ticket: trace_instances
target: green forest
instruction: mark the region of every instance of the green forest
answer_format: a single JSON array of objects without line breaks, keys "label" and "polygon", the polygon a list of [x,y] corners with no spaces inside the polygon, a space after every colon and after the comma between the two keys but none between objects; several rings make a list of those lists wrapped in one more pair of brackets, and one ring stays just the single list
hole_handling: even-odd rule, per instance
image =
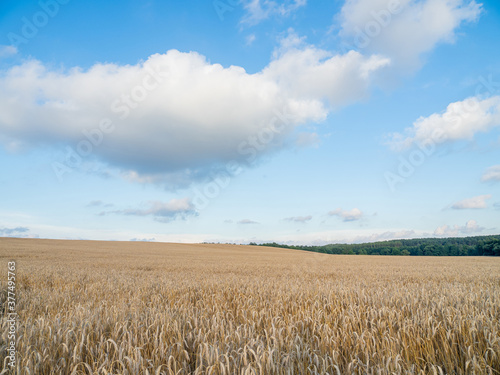
[{"label": "green forest", "polygon": [[456,238],[424,238],[418,239],[396,240],[357,244],[331,244],[320,246],[293,246],[274,243],[250,243],[250,245],[261,246],[266,246],[309,251],[330,254],[349,254],[372,255],[395,255],[418,256],[500,256],[500,235],[493,235],[491,236],[480,236]]}]

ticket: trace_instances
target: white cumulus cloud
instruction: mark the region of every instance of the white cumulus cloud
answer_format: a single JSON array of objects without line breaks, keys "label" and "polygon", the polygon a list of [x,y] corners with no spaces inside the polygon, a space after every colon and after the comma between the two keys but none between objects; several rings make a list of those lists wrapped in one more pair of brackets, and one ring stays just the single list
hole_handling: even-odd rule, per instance
[{"label": "white cumulus cloud", "polygon": [[469,234],[478,233],[482,232],[485,228],[479,226],[475,220],[469,220],[464,226],[460,226],[456,225],[453,226],[445,225],[439,227],[434,231],[434,235],[440,237],[452,237],[457,236],[461,234]]},{"label": "white cumulus cloud", "polygon": [[351,221],[355,221],[360,220],[363,216],[363,214],[361,210],[357,208],[353,208],[352,210],[343,210],[340,208],[337,209],[329,212],[328,214],[331,216],[337,216],[346,222]]},{"label": "white cumulus cloud", "polygon": [[471,97],[465,100],[452,103],[448,105],[446,110],[442,113],[435,113],[429,116],[420,118],[414,122],[412,128],[407,128],[404,134],[399,133],[393,134],[390,144],[393,148],[398,149],[406,148],[415,143],[427,143],[431,142],[437,144],[449,141],[472,140],[477,133],[485,133],[496,127],[500,127],[500,96],[493,96],[493,97],[482,99],[475,97]]},{"label": "white cumulus cloud", "polygon": [[432,50],[437,44],[454,42],[457,29],[465,22],[476,21],[481,14],[482,6],[474,1],[464,0],[347,0],[343,6],[339,18],[341,26],[340,34],[347,43],[352,45],[358,49],[365,49],[370,52],[381,53],[392,58],[397,66],[412,70],[419,67],[421,55]]},{"label": "white cumulus cloud", "polygon": [[[86,157],[94,157],[111,167],[118,168],[127,179],[149,183],[168,183],[183,186],[203,177],[214,168],[219,168],[229,161],[247,162],[250,154],[265,154],[286,146],[289,136],[299,124],[323,121],[331,108],[347,104],[366,96],[370,90],[371,74],[388,62],[377,56],[366,57],[356,52],[332,56],[328,52],[309,46],[279,51],[267,67],[258,73],[249,74],[240,66],[223,67],[194,52],[187,53],[171,50],[164,54],[156,54],[135,65],[97,64],[87,70],[76,67],[68,70],[52,69],[33,59],[0,73],[0,140],[8,150],[29,146],[46,145],[57,146],[69,156],[68,146]],[[242,150],[241,145],[267,131],[266,136],[259,140],[253,150]],[[268,129],[276,125],[270,136]]]},{"label": "white cumulus cloud", "polygon": [[486,201],[490,199],[491,199],[492,195],[480,195],[482,196],[478,196],[462,200],[452,205],[453,210],[454,209],[480,209],[487,208],[487,204]]},{"label": "white cumulus cloud", "polygon": [[[339,107],[360,99],[367,95],[373,73],[378,70],[389,65],[391,60],[375,55],[368,57],[352,50],[344,55],[333,55],[329,52],[312,47],[296,48],[292,47],[269,64],[263,71],[264,76],[272,78],[284,90],[294,97],[299,97],[305,100],[314,101],[318,98],[327,98],[330,105],[334,107]],[[342,90],[331,90],[333,89],[342,87]]]}]

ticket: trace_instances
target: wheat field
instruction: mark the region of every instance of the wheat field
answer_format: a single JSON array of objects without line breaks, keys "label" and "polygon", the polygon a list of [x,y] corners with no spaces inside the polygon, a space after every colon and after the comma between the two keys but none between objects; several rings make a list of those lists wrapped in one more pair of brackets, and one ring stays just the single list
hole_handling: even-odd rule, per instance
[{"label": "wheat field", "polygon": [[17,270],[16,281],[18,324],[16,374],[500,374],[500,258],[409,257],[329,255],[273,248],[229,245],[195,245],[125,242],[62,241],[0,238],[0,275],[2,319],[1,353],[2,373],[14,373],[7,365],[7,324],[6,319],[7,263],[15,259]]}]

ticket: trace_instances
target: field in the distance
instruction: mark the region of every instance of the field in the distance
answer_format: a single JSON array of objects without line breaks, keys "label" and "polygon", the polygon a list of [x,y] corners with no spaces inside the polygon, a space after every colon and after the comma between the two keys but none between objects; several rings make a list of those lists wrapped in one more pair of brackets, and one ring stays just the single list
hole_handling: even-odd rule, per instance
[{"label": "field in the distance", "polygon": [[0,239],[0,304],[2,309],[1,366],[6,366],[7,325],[5,315],[7,287],[7,261],[17,262],[17,311],[20,316],[17,341],[18,374],[347,374],[500,374],[500,258],[353,256],[327,255],[300,251],[250,246],[161,244],[156,243],[65,241],[14,239]]}]

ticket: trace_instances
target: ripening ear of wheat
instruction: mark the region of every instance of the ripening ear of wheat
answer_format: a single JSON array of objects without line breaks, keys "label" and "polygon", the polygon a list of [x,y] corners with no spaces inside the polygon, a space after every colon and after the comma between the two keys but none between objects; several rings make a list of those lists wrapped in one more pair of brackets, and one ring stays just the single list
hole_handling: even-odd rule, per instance
[{"label": "ripening ear of wheat", "polygon": [[[457,258],[337,256],[271,248],[223,245],[191,245],[0,239],[0,268],[6,270],[7,260],[16,259],[19,321],[17,347],[17,374],[319,374],[500,374],[500,258]],[[0,361],[6,374],[6,317],[3,313]],[[2,277],[0,304],[5,307],[7,277]]]}]

